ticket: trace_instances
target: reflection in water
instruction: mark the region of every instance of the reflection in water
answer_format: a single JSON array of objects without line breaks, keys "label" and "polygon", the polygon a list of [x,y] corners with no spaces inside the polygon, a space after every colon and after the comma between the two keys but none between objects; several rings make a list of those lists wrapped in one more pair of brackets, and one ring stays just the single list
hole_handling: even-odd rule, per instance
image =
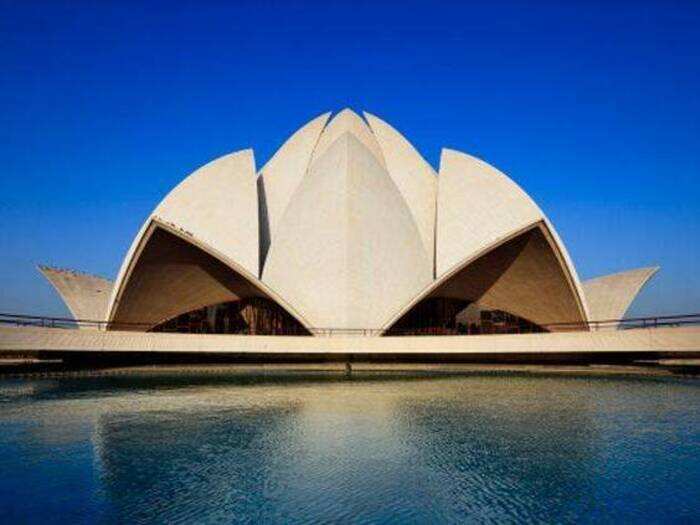
[{"label": "reflection in water", "polygon": [[457,520],[462,516],[478,516],[499,522],[512,520],[519,521],[535,518],[548,522],[575,520],[576,516],[586,515],[593,510],[593,487],[595,479],[597,424],[588,399],[548,388],[549,382],[540,383],[518,382],[497,389],[493,383],[467,386],[446,392],[437,403],[430,399],[404,400],[398,406],[396,420],[405,424],[402,432],[420,454],[418,459],[432,476],[432,486],[444,488],[441,507],[445,516]]},{"label": "reflection in water", "polygon": [[235,409],[156,411],[144,415],[131,413],[101,416],[98,423],[99,449],[103,482],[115,507],[119,510],[121,522],[172,522],[178,519],[190,522],[217,516],[257,515],[261,503],[253,495],[263,493],[269,473],[266,458],[280,445],[281,437],[286,434],[285,425],[292,417],[293,408],[284,406],[252,407],[242,410]]},{"label": "reflection in water", "polygon": [[0,518],[63,522],[296,522],[559,521],[697,521],[700,515],[697,503],[700,493],[700,393],[697,382],[677,380],[588,379],[508,376],[351,381],[268,377],[161,375],[0,383],[0,469],[11,474],[0,479]]}]

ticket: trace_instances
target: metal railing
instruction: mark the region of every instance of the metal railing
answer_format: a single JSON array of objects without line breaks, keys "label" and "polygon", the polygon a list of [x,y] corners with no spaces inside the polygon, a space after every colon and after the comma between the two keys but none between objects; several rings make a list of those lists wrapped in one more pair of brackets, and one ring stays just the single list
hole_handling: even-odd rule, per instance
[{"label": "metal railing", "polygon": [[153,324],[143,323],[111,323],[106,321],[79,319],[60,317],[41,316],[21,314],[0,313],[0,324],[19,326],[28,326],[50,328],[61,328],[68,329],[89,328],[103,330],[107,329],[114,330],[140,330],[144,331],[151,328]]},{"label": "metal railing", "polygon": [[584,322],[571,322],[551,323],[543,326],[549,331],[575,331],[588,330],[593,331],[621,329],[620,330],[639,328],[648,328],[675,327],[685,325],[700,325],[700,313],[695,313],[691,314],[681,314],[661,316],[641,317],[618,319],[595,320]]},{"label": "metal railing", "polygon": [[[493,324],[487,327],[481,326],[477,327],[461,325],[455,328],[436,327],[414,328],[402,330],[393,328],[388,330],[369,328],[310,328],[308,332],[301,332],[297,329],[278,329],[271,333],[265,334],[244,329],[230,335],[238,335],[335,336],[379,336],[383,335],[400,336],[447,336],[505,334],[519,334],[549,332],[600,331],[621,329],[674,327],[689,325],[700,325],[700,313],[674,315],[600,320],[584,322],[562,322],[536,326],[517,326]],[[103,330],[147,331],[153,327],[153,323],[116,322],[18,314],[0,313],[0,325],[70,329],[87,328]],[[180,333],[177,329],[160,329],[159,332]],[[209,331],[203,330],[195,333],[213,333]]]}]

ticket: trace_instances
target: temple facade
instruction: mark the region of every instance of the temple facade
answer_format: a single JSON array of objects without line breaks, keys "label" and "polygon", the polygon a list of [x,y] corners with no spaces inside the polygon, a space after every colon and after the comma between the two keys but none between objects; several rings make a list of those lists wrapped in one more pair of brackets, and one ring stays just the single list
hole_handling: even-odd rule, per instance
[{"label": "temple facade", "polygon": [[437,172],[395,128],[371,114],[359,115],[346,109],[331,117],[330,113],[318,116],[293,134],[264,166],[257,169],[252,149],[240,151],[215,159],[188,176],[158,204],[137,233],[114,281],[70,270],[40,266],[76,318],[101,322],[92,326],[108,330],[276,335],[360,334],[372,336],[477,334],[496,330],[522,333],[591,330],[594,322],[621,319],[634,298],[658,268],[640,268],[583,282],[553,225],[526,192],[508,176],[482,160],[455,150],[443,149]]}]

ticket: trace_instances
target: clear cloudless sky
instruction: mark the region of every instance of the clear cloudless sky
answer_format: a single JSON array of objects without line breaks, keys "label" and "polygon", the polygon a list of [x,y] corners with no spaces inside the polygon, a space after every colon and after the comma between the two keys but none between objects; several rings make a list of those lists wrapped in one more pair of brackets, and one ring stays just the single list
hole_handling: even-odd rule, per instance
[{"label": "clear cloudless sky", "polygon": [[582,279],[646,265],[663,267],[629,312],[635,315],[700,312],[700,2],[649,1],[397,2],[302,2],[222,1],[116,2],[0,0],[0,311],[60,315],[68,312],[34,265],[44,263],[114,277],[131,240],[150,211],[170,189],[195,168],[222,154],[253,146],[260,167],[293,131],[322,112],[349,107],[374,113],[394,125],[437,167],[442,146],[458,149],[487,160],[521,184],[553,221],[569,250]]}]

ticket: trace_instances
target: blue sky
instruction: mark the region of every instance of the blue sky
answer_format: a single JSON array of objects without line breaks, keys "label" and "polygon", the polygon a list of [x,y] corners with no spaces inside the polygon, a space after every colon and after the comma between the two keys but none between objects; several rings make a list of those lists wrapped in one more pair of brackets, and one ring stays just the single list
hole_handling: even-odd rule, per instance
[{"label": "blue sky", "polygon": [[396,126],[436,167],[441,147],[455,148],[479,156],[509,174],[541,205],[561,234],[582,278],[656,263],[663,268],[631,309],[635,316],[700,311],[700,2],[411,2],[148,2],[0,2],[0,311],[64,315],[68,312],[34,265],[41,262],[113,277],[139,225],[168,190],[195,168],[227,152],[253,147],[260,167],[291,132],[321,112],[349,107],[374,113]]}]

